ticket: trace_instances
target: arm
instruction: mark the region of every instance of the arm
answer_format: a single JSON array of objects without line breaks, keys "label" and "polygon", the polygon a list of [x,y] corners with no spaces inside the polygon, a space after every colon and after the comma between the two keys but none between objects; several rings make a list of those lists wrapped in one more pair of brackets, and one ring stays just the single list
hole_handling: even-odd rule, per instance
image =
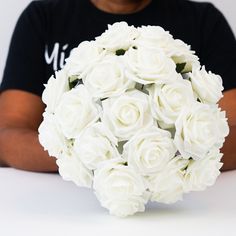
[{"label": "arm", "polygon": [[54,172],[58,170],[54,158],[48,156],[48,153],[43,150],[38,140],[38,128],[42,120],[42,114],[45,109],[40,97],[37,96],[30,93],[17,90],[9,90],[0,94],[0,111],[1,109],[0,118],[0,164],[3,166],[8,166],[24,170],[43,172]]},{"label": "arm", "polygon": [[223,161],[224,165],[222,168],[223,171],[236,169],[236,89],[225,91],[224,95],[219,104],[222,109],[225,110],[227,115],[230,128],[230,133],[229,135],[226,139],[226,141],[222,149],[222,153],[224,153]]},{"label": "arm", "polygon": [[224,153],[223,161],[224,163],[222,170],[229,170],[236,169],[236,80],[235,76],[236,54],[236,43],[234,35],[231,28],[222,13],[211,4],[207,3],[205,9],[204,18],[201,22],[200,28],[202,31],[201,35],[202,39],[200,51],[199,55],[201,59],[201,64],[206,66],[207,70],[211,71],[221,76],[223,80],[223,84],[225,91],[224,96],[219,103],[220,107],[225,110],[227,115],[230,128],[230,133],[226,140],[222,149],[222,153]]}]

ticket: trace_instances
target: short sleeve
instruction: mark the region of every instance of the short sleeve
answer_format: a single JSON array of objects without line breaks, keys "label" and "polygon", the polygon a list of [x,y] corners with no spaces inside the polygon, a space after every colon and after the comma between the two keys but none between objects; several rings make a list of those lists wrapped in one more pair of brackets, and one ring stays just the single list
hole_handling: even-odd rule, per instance
[{"label": "short sleeve", "polygon": [[201,27],[202,28],[201,35],[202,40],[201,43],[201,48],[200,52],[201,64],[206,65],[207,69],[222,76],[225,91],[231,89],[236,88],[236,77],[235,73],[236,61],[236,41],[233,32],[223,14],[211,4],[208,4],[204,19],[203,19]]},{"label": "short sleeve", "polygon": [[11,89],[16,89],[25,91],[41,96],[43,89],[43,83],[45,76],[45,70],[44,53],[45,43],[43,25],[45,24],[42,13],[38,7],[36,2],[32,2],[23,12],[20,17],[16,25],[11,41],[7,59],[2,82],[0,87],[0,91]]}]

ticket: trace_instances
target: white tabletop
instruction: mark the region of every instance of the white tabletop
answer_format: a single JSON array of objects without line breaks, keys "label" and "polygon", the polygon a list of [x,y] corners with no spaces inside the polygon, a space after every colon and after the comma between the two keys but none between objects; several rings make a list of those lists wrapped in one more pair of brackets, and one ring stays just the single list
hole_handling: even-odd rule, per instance
[{"label": "white tabletop", "polygon": [[236,236],[236,171],[223,173],[218,179],[216,185],[203,192],[197,192],[186,195],[184,201],[178,203],[173,205],[155,204],[153,203],[148,205],[145,213],[141,213],[125,219],[120,219],[109,215],[106,210],[101,207],[91,190],[76,187],[73,183],[63,181],[59,175],[55,174],[42,174],[20,171],[9,168],[0,168],[0,235],[7,236],[24,235],[35,236],[40,235],[44,236],[75,235],[81,236],[94,235],[128,235],[132,236],[137,235],[156,235],[161,236],[170,235],[193,236],[197,235],[206,236]]}]

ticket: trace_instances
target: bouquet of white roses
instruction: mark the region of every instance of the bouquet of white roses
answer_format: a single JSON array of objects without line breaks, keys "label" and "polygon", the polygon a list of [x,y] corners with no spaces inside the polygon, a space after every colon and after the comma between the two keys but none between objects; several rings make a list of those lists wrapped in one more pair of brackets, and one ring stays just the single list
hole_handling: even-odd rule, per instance
[{"label": "bouquet of white roses", "polygon": [[222,96],[222,81],[220,76],[206,71],[205,67],[200,65],[198,58],[183,41],[173,38],[171,34],[158,26],[144,26],[137,28],[128,25],[124,22],[109,25],[107,30],[93,41],[82,42],[78,47],[73,50],[64,68],[49,79],[42,97],[46,107],[43,121],[39,128],[39,141],[52,157],[56,157],[60,175],[66,180],[73,181],[76,185],[92,188],[103,207],[109,209],[110,213],[122,217],[130,215],[145,210],[145,205],[149,200],[169,204],[181,200],[184,193],[203,190],[208,186],[213,185],[220,172],[222,155],[220,150],[229,131],[226,117],[217,104]]}]

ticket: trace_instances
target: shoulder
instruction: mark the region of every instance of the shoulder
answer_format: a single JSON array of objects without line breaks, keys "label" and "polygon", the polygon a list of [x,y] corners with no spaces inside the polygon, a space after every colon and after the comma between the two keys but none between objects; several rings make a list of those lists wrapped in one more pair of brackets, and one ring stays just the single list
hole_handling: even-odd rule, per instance
[{"label": "shoulder", "polygon": [[210,8],[215,8],[213,4],[209,2],[203,2],[188,0],[169,0],[167,1],[176,5],[176,6],[183,7],[186,9],[187,7],[190,11],[190,9],[201,10],[206,10]]},{"label": "shoulder", "polygon": [[47,14],[56,12],[59,13],[67,11],[74,8],[77,4],[85,0],[34,0],[27,6],[24,12],[24,13],[33,14]]},{"label": "shoulder", "polygon": [[[71,4],[77,0],[69,0],[70,1],[66,0],[33,0],[29,5],[29,7],[38,8],[36,7],[44,8],[53,7],[64,6],[70,4]],[[79,1],[81,0],[78,0]]]},{"label": "shoulder", "polygon": [[212,27],[214,27],[219,24],[223,27],[228,27],[228,25],[227,21],[221,11],[213,4],[209,2],[200,2],[188,0],[165,0],[168,1],[171,7],[173,7],[173,12],[174,12],[179,16],[184,16],[184,19],[194,23],[195,26],[202,30],[202,29],[206,28],[209,29]]},{"label": "shoulder", "polygon": [[78,6],[79,6],[81,2],[86,1],[84,0],[34,0],[26,7],[22,13],[20,18],[19,19],[19,23],[29,22],[36,27],[40,25],[42,28],[46,29],[50,28],[50,25],[58,23],[67,18],[73,13],[78,10]]},{"label": "shoulder", "polygon": [[175,9],[181,11],[186,13],[184,14],[191,14],[198,15],[198,17],[205,16],[209,14],[212,16],[217,16],[222,15],[221,13],[212,3],[208,2],[199,2],[188,0],[168,0],[168,1]]}]

